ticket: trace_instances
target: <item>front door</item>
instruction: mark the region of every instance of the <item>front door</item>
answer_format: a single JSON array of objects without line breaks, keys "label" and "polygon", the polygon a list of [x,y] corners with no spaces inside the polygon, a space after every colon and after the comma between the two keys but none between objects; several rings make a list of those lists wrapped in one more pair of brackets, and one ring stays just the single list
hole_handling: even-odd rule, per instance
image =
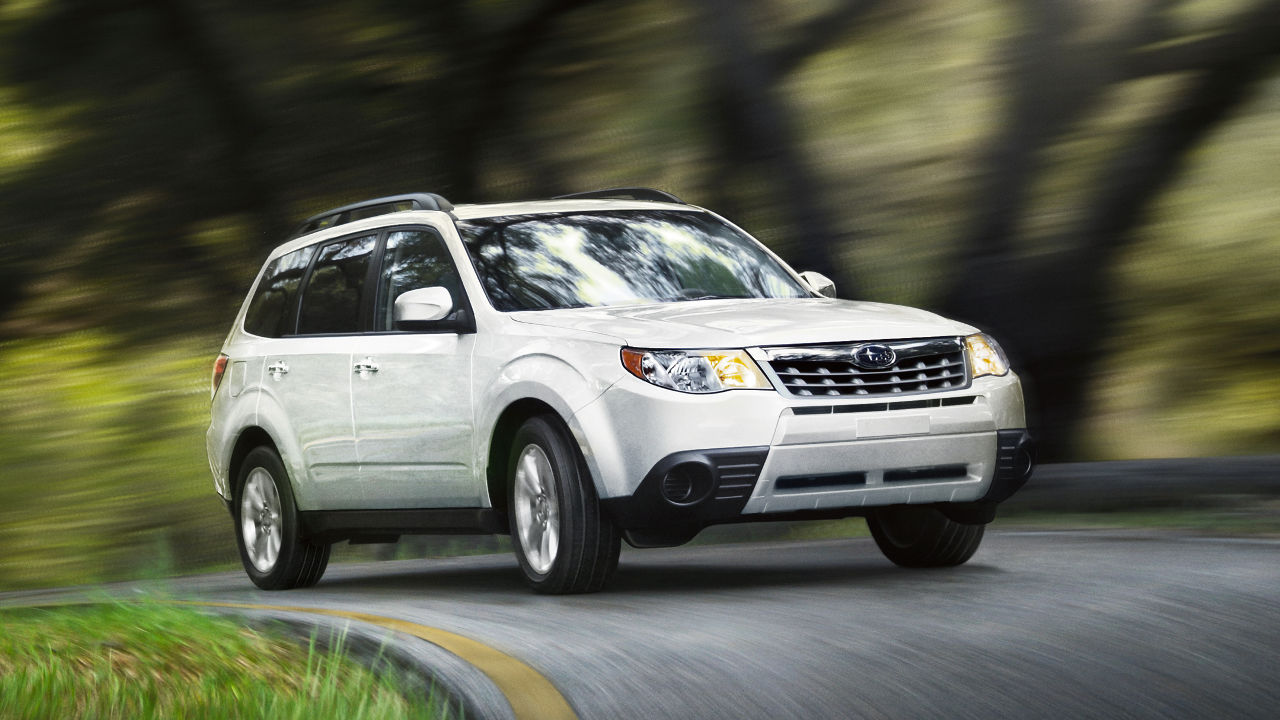
[{"label": "front door", "polygon": [[448,288],[456,308],[463,306],[462,286],[456,269],[438,230],[423,226],[388,231],[378,278],[372,332],[361,336],[353,346],[351,377],[352,410],[361,482],[370,508],[416,508],[479,507],[484,493],[472,474],[471,461],[473,429],[471,362],[475,335],[444,331],[397,331],[393,321],[394,299],[407,290],[436,286]]}]

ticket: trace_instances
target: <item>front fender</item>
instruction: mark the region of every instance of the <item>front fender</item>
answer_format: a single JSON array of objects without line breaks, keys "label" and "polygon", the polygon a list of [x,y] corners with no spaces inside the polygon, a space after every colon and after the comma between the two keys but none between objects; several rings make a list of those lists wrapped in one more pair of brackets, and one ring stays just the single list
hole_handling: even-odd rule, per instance
[{"label": "front fender", "polygon": [[[492,366],[486,372],[482,358],[477,364],[476,382],[477,428],[474,459],[477,481],[484,482],[487,476],[488,460],[498,420],[506,410],[519,401],[532,399],[547,405],[568,424],[596,477],[591,448],[580,428],[575,427],[574,417],[577,411],[591,403],[620,378],[623,372],[616,345],[558,338],[552,351],[550,339],[541,339],[528,344],[514,359]],[[488,357],[502,356],[499,351]]]}]

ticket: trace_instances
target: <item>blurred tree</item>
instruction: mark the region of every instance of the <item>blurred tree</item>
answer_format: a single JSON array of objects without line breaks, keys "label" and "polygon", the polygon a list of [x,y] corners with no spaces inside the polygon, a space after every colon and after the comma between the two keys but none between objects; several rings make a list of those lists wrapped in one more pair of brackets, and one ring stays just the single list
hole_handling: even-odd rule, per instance
[{"label": "blurred tree", "polygon": [[[1273,452],[1280,428],[1275,254],[1280,218],[1273,201],[1280,101],[1275,59],[1280,43],[1280,0],[897,0],[439,0],[355,0],[327,5],[290,0],[27,0],[0,4],[0,325],[5,436],[0,437],[0,476],[40,481],[0,483],[0,540],[19,549],[0,575],[33,584],[82,571],[85,559],[124,573],[167,545],[179,564],[210,561],[227,520],[208,492],[199,432],[206,421],[208,363],[265,252],[281,241],[291,222],[320,209],[380,194],[438,189],[457,202],[510,199],[621,184],[653,184],[726,213],[800,267],[835,277],[843,295],[929,305],[993,331],[1009,347],[1038,402],[1048,458],[1076,457],[1083,437],[1093,453]],[[68,528],[64,544],[49,544],[47,527]],[[1104,448],[1098,436],[1142,435]]]},{"label": "blurred tree", "polygon": [[[1080,6],[1060,0],[1043,0],[1025,5],[1028,28],[1013,40],[1008,117],[987,154],[971,230],[961,241],[959,269],[942,305],[947,312],[992,329],[1005,341],[1032,384],[1047,458],[1070,458],[1088,407],[1088,384],[1095,376],[1113,328],[1115,302],[1108,280],[1119,251],[1131,240],[1152,201],[1174,180],[1190,152],[1267,78],[1280,47],[1280,1],[1263,0],[1208,35],[1188,41],[1159,34],[1172,31],[1165,19],[1169,0],[1153,0],[1115,35],[1092,43],[1071,42],[1072,30],[1080,25]],[[1031,189],[1045,166],[1045,150],[1089,111],[1112,84],[1172,72],[1192,75],[1170,102],[1133,131],[1128,142],[1098,174],[1081,217],[1048,252],[1027,258],[1019,236],[1032,203]]]},{"label": "blurred tree", "polygon": [[[846,297],[872,293],[851,258],[881,240],[859,224],[876,212],[901,218],[891,237],[911,241],[922,196],[967,206],[968,222],[906,250],[880,251],[903,267],[919,267],[919,246],[937,244],[936,256],[956,259],[941,288],[926,277],[916,297],[992,330],[1010,346],[1040,396],[1050,456],[1067,454],[1084,412],[1093,369],[1112,333],[1110,269],[1189,154],[1271,75],[1280,0],[1200,2],[1218,8],[1246,6],[1212,30],[1172,19],[1192,3],[1176,0],[1129,0],[1105,5],[1124,21],[1090,28],[1101,6],[1056,0],[940,2],[732,0],[526,0],[522,2],[363,0],[322,7],[290,0],[244,5],[215,0],[45,0],[5,7],[0,25],[3,99],[40,140],[31,161],[0,161],[0,331],[11,336],[104,324],[137,339],[222,326],[261,258],[287,231],[290,219],[345,200],[417,188],[440,189],[456,201],[551,194],[611,180],[665,184],[740,218],[797,264],[833,276]],[[859,120],[879,113],[887,101],[842,82],[855,72],[879,75],[887,88],[912,78],[909,41],[886,42],[912,27],[911,43],[941,42],[975,8],[1003,15],[985,22],[979,44],[999,35],[1007,16],[1014,32],[991,73],[1003,86],[1004,111],[977,157],[939,158],[920,154],[930,128],[919,129],[907,144],[882,143],[882,163],[833,168],[829,147],[860,145]],[[1106,167],[1063,169],[1055,154],[1126,101],[1127,87],[1166,77],[1171,93],[1156,113],[1135,110]],[[1063,174],[1091,178],[1073,222],[1039,238],[1046,184]],[[850,123],[832,127],[806,115],[819,95],[833,95]],[[810,73],[832,55],[863,44],[868,65]]]}]

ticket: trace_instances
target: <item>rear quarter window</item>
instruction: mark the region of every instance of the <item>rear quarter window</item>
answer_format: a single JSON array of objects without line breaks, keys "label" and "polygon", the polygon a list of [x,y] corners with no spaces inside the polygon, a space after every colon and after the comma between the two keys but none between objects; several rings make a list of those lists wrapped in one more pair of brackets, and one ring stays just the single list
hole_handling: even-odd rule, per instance
[{"label": "rear quarter window", "polygon": [[291,311],[301,282],[315,250],[315,246],[309,246],[277,258],[267,267],[251,301],[245,317],[244,328],[247,332],[264,337],[277,338],[294,331]]}]

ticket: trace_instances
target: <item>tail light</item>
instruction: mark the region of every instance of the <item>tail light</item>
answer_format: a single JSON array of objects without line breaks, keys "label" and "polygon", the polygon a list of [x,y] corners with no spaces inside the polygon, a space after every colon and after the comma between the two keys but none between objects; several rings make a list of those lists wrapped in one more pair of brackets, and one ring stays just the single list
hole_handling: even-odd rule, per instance
[{"label": "tail light", "polygon": [[211,398],[215,396],[222,380],[226,369],[229,358],[224,354],[219,354],[214,364],[212,375],[212,381]]}]

